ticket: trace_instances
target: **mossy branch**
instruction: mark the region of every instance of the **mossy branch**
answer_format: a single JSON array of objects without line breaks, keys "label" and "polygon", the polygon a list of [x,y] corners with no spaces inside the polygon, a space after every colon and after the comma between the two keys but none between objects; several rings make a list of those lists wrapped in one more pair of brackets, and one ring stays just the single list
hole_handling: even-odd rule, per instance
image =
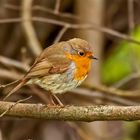
[{"label": "mossy branch", "polygon": [[39,104],[34,104],[20,103],[16,104],[13,102],[7,102],[1,101],[0,104],[0,114],[3,114],[1,113],[6,112],[3,117],[5,116],[14,117],[24,118],[43,119],[49,120],[70,121],[81,121],[90,122],[100,120],[126,120],[124,121],[133,120],[140,120],[140,106],[68,106],[62,107],[56,106],[56,107]]}]

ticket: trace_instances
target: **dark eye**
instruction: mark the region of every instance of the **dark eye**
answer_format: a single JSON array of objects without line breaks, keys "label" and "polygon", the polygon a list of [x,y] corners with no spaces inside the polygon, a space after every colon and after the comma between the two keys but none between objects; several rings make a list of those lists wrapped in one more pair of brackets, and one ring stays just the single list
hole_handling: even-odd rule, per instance
[{"label": "dark eye", "polygon": [[81,51],[77,53],[81,56],[84,56],[85,54],[85,53]]}]

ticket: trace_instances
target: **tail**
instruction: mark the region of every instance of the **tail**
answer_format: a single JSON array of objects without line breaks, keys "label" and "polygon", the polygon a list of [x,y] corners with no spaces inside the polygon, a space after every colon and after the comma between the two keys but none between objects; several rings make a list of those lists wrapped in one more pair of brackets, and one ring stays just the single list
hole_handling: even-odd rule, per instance
[{"label": "tail", "polygon": [[24,80],[20,80],[18,85],[11,90],[8,94],[8,95],[5,96],[3,100],[4,101],[10,96],[17,91],[23,86],[24,86],[27,81],[25,78]]}]

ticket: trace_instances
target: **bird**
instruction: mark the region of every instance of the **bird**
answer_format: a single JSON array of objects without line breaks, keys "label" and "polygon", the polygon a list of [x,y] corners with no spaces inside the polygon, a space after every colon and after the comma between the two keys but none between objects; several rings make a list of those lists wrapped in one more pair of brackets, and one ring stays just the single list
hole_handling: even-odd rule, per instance
[{"label": "bird", "polygon": [[93,54],[92,48],[90,44],[85,40],[78,38],[73,38],[71,39],[66,41],[62,41],[54,44],[50,46],[43,50],[41,54],[35,59],[35,61],[27,73],[20,79],[18,84],[12,89],[4,99],[4,100],[21,88],[22,86],[30,84],[34,84],[39,86],[44,89],[51,92],[53,95],[57,94],[61,94],[71,90],[75,88],[81,84],[86,78],[90,70],[91,66],[92,59],[97,59]]}]

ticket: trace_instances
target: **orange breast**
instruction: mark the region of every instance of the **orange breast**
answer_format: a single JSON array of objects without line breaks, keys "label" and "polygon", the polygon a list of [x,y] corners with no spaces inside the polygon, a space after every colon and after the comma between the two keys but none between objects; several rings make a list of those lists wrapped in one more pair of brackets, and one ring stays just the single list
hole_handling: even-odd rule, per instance
[{"label": "orange breast", "polygon": [[89,59],[89,58],[85,56],[86,57],[82,57],[77,55],[67,55],[67,57],[74,61],[76,66],[76,71],[74,77],[75,80],[83,80],[88,73],[90,69],[91,65],[91,59]]},{"label": "orange breast", "polygon": [[84,59],[80,60],[82,59],[78,60],[80,59],[76,60],[75,59],[76,68],[76,72],[74,76],[75,79],[77,80],[81,80],[85,78],[85,77],[88,73],[90,69],[91,64],[91,60],[87,58]]}]

